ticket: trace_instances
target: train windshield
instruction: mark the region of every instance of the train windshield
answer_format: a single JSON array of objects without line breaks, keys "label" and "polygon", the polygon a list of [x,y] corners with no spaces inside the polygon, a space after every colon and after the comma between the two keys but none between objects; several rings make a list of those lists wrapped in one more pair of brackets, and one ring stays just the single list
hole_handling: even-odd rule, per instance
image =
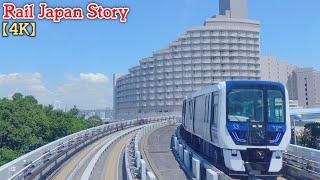
[{"label": "train windshield", "polygon": [[267,102],[268,104],[268,122],[271,123],[284,123],[285,121],[284,113],[285,111],[285,105],[284,98],[281,92],[277,90],[267,90],[268,98]]},{"label": "train windshield", "polygon": [[286,130],[285,120],[286,122],[285,114],[286,110],[285,105],[285,92],[282,86],[278,84],[268,83],[270,84],[265,83],[247,84],[244,82],[238,82],[229,84],[227,91],[227,128],[234,141],[236,144],[256,146],[273,145],[278,145],[281,141],[281,140]]},{"label": "train windshield", "polygon": [[233,89],[228,95],[228,120],[232,122],[263,122],[264,118],[263,117],[263,90],[253,89]]},{"label": "train windshield", "polygon": [[[265,118],[270,123],[284,123],[285,120],[284,113],[285,106],[283,94],[278,90],[267,90],[266,95],[268,97],[264,97],[264,91],[257,89],[233,89],[228,95],[227,101],[228,101],[227,105],[228,113],[228,120],[231,122],[254,122],[258,123],[261,122],[265,122]],[[269,117],[264,117],[264,110],[267,110],[267,116]],[[267,104],[264,103],[264,98],[267,98]],[[268,109],[264,109],[265,106]]]}]

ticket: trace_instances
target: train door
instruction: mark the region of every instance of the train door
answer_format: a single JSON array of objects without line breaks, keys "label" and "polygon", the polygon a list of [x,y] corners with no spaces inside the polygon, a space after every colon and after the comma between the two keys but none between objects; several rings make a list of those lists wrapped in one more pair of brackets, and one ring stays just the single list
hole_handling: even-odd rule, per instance
[{"label": "train door", "polygon": [[182,116],[182,124],[185,128],[186,126],[186,100],[183,101]]},{"label": "train door", "polygon": [[211,98],[212,98],[211,94],[207,94],[205,100],[205,104],[204,109],[205,107],[204,123],[203,130],[204,134],[204,138],[208,141],[210,141],[210,125],[211,109]]},{"label": "train door", "polygon": [[215,145],[216,144],[218,140],[218,135],[217,137],[218,132],[216,131],[218,131],[217,126],[218,128],[219,114],[219,94],[217,93],[212,93],[211,103],[211,107],[210,128],[210,133],[211,143],[212,141]]}]

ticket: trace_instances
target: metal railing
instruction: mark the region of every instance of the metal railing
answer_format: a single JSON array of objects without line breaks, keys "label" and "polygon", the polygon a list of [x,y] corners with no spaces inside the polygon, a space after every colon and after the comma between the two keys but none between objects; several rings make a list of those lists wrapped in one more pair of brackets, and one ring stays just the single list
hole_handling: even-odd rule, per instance
[{"label": "metal railing", "polygon": [[285,175],[289,175],[294,177],[312,179],[320,179],[320,150],[313,149],[296,145],[289,145],[289,146],[286,153],[284,154],[283,159],[284,166],[285,170]]},{"label": "metal railing", "polygon": [[38,179],[46,177],[51,173],[72,155],[93,142],[107,135],[115,132],[121,130],[140,125],[164,120],[166,118],[160,117],[155,118],[145,118],[126,121],[117,122],[85,130],[68,136],[55,141],[39,148],[23,156],[4,165],[0,167],[0,175],[1,179],[13,179],[11,180],[20,179]]},{"label": "metal railing", "polygon": [[285,166],[286,165],[288,165],[297,168],[301,170],[307,171],[308,173],[312,173],[320,175],[320,163],[313,160],[307,159],[303,157],[296,156],[291,154],[285,153],[283,158]]}]

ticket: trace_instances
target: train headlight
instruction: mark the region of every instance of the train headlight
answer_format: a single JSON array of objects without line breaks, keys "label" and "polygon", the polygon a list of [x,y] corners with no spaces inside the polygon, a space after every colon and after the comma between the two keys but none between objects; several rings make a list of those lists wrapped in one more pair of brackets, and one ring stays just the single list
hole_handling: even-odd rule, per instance
[{"label": "train headlight", "polygon": [[234,157],[236,157],[238,153],[238,151],[236,150],[231,150],[231,155]]},{"label": "train headlight", "polygon": [[282,152],[280,151],[276,151],[274,152],[275,154],[276,159],[281,159],[282,155]]}]

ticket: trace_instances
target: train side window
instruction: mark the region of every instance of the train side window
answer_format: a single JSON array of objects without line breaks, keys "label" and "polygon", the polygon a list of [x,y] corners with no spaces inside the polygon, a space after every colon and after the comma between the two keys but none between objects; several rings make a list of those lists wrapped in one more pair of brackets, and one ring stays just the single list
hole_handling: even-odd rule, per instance
[{"label": "train side window", "polygon": [[205,103],[204,108],[205,112],[204,117],[204,121],[206,124],[207,120],[207,113],[208,115],[207,108],[207,103],[208,105],[207,100],[207,96],[205,96]]},{"label": "train side window", "polygon": [[193,121],[198,122],[204,122],[205,118],[206,110],[204,107],[206,106],[206,96],[202,95],[203,96],[199,96],[195,98],[195,108],[194,113],[195,117],[194,115],[195,120]]},{"label": "train side window", "polygon": [[183,124],[185,127],[186,115],[186,100],[184,100],[183,103],[183,108],[182,112]]},{"label": "train side window", "polygon": [[207,95],[207,106],[206,107],[207,111],[207,115],[206,118],[208,124],[210,120],[210,113],[211,115],[210,111],[211,97],[211,95]]},{"label": "train side window", "polygon": [[219,110],[218,107],[219,97],[218,95],[214,95],[213,97],[212,95],[212,101],[211,99],[212,104],[211,111],[211,122],[212,126],[217,127],[218,115]]},{"label": "train side window", "polygon": [[190,111],[189,116],[189,118],[192,122],[193,118],[193,106],[192,101],[189,101],[189,113]]},{"label": "train side window", "polygon": [[204,122],[207,122],[207,113],[208,115],[207,106],[208,104],[207,99],[208,99],[206,95],[205,97],[205,107],[204,105],[205,109],[204,118]]},{"label": "train side window", "polygon": [[214,113],[215,125],[216,127],[217,123],[219,115],[219,95],[215,95],[214,98]]}]

